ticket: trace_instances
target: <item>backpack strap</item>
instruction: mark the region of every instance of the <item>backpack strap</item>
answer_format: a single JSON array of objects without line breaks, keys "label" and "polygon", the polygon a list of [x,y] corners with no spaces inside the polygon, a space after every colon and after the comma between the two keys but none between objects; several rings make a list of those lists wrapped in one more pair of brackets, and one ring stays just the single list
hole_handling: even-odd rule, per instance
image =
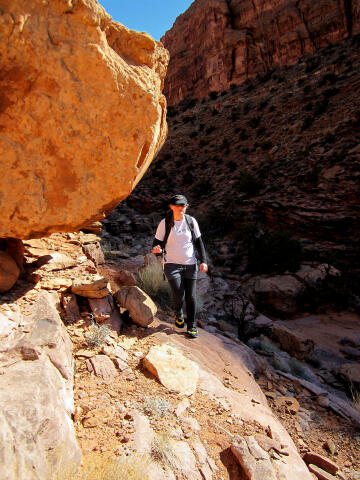
[{"label": "backpack strap", "polygon": [[162,240],[163,246],[163,251],[167,250],[166,249],[166,245],[173,225],[173,219],[172,212],[171,212],[167,214],[165,218],[165,235],[163,241]]},{"label": "backpack strap", "polygon": [[192,242],[195,246],[195,241],[194,224],[193,219],[190,215],[186,214],[185,215],[185,219],[190,230],[192,239]]}]

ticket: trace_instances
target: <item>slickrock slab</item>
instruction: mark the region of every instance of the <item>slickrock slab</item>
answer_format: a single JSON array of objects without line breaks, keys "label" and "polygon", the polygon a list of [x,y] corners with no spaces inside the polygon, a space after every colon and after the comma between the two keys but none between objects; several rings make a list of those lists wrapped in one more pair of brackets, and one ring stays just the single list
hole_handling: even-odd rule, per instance
[{"label": "slickrock slab", "polygon": [[110,358],[105,355],[96,355],[90,358],[90,362],[93,368],[95,375],[103,379],[105,383],[110,383],[118,374],[118,373],[113,363]]},{"label": "slickrock slab", "polygon": [[255,438],[260,447],[267,452],[270,452],[272,449],[279,454],[288,456],[289,454],[286,449],[286,445],[279,442],[264,435],[259,434],[255,434]]},{"label": "slickrock slab", "polygon": [[31,307],[33,313],[27,318],[29,333],[19,337],[13,350],[28,356],[25,362],[18,358],[17,362],[4,368],[0,380],[0,449],[1,453],[0,478],[6,480],[20,479],[37,480],[48,480],[57,476],[64,478],[72,478],[80,464],[81,456],[74,433],[71,417],[73,410],[73,368],[72,345],[57,311],[54,296],[45,292],[38,296],[36,304]]},{"label": "slickrock slab", "polygon": [[108,287],[108,280],[104,277],[91,280],[90,279],[87,283],[83,282],[79,283],[75,282],[72,284],[71,291],[77,295],[89,298],[101,298],[105,297],[110,294]]},{"label": "slickrock slab", "polygon": [[0,121],[0,154],[2,170],[7,173],[0,178],[2,220],[0,227],[0,237],[34,238],[61,231],[66,232],[76,231],[94,221],[101,219],[129,194],[142,177],[153,158],[163,144],[167,134],[165,97],[161,93],[169,56],[161,43],[155,41],[147,34],[131,31],[114,21],[95,0],[63,1],[20,0],[2,3],[0,18],[0,67],[3,74],[0,81],[2,94]]},{"label": "slickrock slab", "polygon": [[231,445],[231,450],[238,462],[241,466],[249,479],[254,480],[277,480],[277,475],[273,468],[269,455],[260,447],[252,436],[249,437],[237,439],[237,442]]},{"label": "slickrock slab", "polygon": [[199,368],[196,363],[186,358],[180,351],[168,344],[152,347],[143,361],[145,366],[152,374],[158,378],[161,384],[171,391],[176,392],[180,394],[189,396],[195,393],[199,377]]},{"label": "slickrock slab", "polygon": [[329,459],[325,457],[314,452],[307,452],[303,457],[304,461],[308,464],[313,464],[317,466],[331,474],[336,475],[337,471],[339,470],[339,466],[336,463]]},{"label": "slickrock slab", "polygon": [[138,287],[134,286],[125,286],[120,288],[120,289],[114,296],[119,306],[128,310],[133,321],[140,326],[145,327],[149,325],[153,321],[157,311],[157,307],[150,297]]},{"label": "slickrock slab", "polygon": [[15,311],[11,310],[0,312],[0,351],[6,351],[10,346],[13,340],[20,323],[22,321],[22,317],[19,306],[16,306]]},{"label": "slickrock slab", "polygon": [[336,480],[336,477],[327,472],[316,465],[311,464],[308,466],[310,472],[314,473],[319,480]]}]

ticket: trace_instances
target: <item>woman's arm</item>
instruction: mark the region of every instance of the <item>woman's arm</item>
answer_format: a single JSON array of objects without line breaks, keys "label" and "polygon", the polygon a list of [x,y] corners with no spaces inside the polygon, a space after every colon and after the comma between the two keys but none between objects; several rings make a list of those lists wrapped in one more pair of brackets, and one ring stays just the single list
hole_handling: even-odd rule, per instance
[{"label": "woman's arm", "polygon": [[207,261],[205,249],[202,239],[201,235],[200,237],[196,238],[195,241],[195,246],[197,250],[199,255],[200,263],[205,263],[205,265]]}]

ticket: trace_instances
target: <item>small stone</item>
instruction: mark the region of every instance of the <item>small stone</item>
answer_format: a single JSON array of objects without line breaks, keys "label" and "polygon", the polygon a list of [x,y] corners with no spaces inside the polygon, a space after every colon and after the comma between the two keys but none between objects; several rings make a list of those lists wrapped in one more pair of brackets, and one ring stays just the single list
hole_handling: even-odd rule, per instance
[{"label": "small stone", "polygon": [[329,451],[329,454],[330,452],[332,456],[333,455],[336,453],[336,446],[334,442],[330,439],[328,439],[324,444],[324,448]]}]

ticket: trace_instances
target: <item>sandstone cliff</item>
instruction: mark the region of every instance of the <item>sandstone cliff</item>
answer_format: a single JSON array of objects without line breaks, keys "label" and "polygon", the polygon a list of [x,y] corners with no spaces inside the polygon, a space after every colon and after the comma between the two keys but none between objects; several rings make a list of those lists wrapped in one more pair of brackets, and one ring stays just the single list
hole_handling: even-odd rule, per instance
[{"label": "sandstone cliff", "polygon": [[295,64],[301,57],[312,53],[320,48],[340,41],[360,31],[360,0],[323,0],[315,2],[308,0],[196,0],[184,14],[178,17],[171,30],[161,39],[171,56],[165,90],[169,104],[173,105],[188,97],[202,98],[210,92],[228,89],[231,84],[238,84],[250,77],[265,73],[279,66]]},{"label": "sandstone cliff", "polygon": [[[276,229],[282,227],[302,240],[306,259],[329,262],[346,272],[357,272],[360,264],[358,242],[360,232],[359,207],[360,149],[359,110],[360,34],[339,44],[323,49],[293,66],[280,68],[265,77],[249,80],[227,92],[199,101],[185,102],[169,109],[169,135],[164,147],[130,197],[130,202],[143,211],[160,211],[168,196],[170,187],[172,192],[182,191],[190,201],[191,210],[199,219],[205,239],[218,239],[218,247],[213,250],[211,259],[219,265],[227,265],[232,272],[243,273],[244,251],[240,246],[246,235],[242,228],[255,223],[264,228]],[[228,233],[228,246],[224,245]]]},{"label": "sandstone cliff", "polygon": [[96,0],[63,1],[59,0],[39,2],[35,0],[20,0],[15,2],[0,0],[0,128],[1,132],[0,145],[1,158],[0,201],[2,215],[0,237],[32,238],[58,231],[72,231],[97,218],[101,218],[131,192],[164,142],[167,132],[165,99],[161,92],[168,61],[168,52],[148,35],[132,31],[113,21]]}]

